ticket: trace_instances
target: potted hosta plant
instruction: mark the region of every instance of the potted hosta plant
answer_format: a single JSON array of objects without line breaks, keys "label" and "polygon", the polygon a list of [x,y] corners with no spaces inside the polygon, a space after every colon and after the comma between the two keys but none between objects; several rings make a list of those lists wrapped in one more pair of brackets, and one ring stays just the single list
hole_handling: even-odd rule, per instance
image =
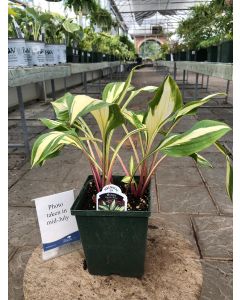
[{"label": "potted hosta plant", "polygon": [[[71,213],[76,216],[80,232],[88,269],[91,274],[106,275],[113,274],[138,277],[143,276],[147,231],[151,205],[150,190],[151,177],[167,156],[179,157],[188,156],[192,157],[197,163],[210,166],[210,163],[198,153],[214,144],[225,155],[227,163],[227,191],[231,196],[232,168],[229,153],[217,140],[232,129],[229,126],[221,122],[210,120],[199,121],[191,128],[182,134],[174,133],[174,128],[184,116],[196,113],[197,108],[208,102],[212,98],[219,94],[211,95],[201,100],[190,102],[183,105],[181,94],[176,82],[168,75],[159,87],[149,86],[136,89],[130,84],[134,72],[134,68],[125,82],[115,82],[107,84],[103,91],[101,100],[84,95],[75,96],[68,93],[52,103],[57,120],[44,119],[40,120],[51,130],[42,135],[35,141],[32,151],[31,166],[41,165],[47,160],[57,155],[65,145],[72,145],[82,151],[89,162],[92,172],[92,176],[88,177],[79,195],[71,208]],[[108,199],[101,202],[100,210],[96,210],[101,193],[108,188],[110,184],[114,184],[116,190],[120,188],[123,195],[127,196],[127,205],[124,209],[118,205],[118,198],[109,205]],[[134,112],[128,109],[128,105],[140,93],[144,91],[154,93],[151,101],[143,112]],[[122,158],[119,151],[128,139],[132,147],[132,154],[127,164]],[[100,137],[96,136],[83,117],[89,113],[95,118],[99,128]],[[113,141],[114,133],[118,127],[122,127],[125,133],[124,137],[114,145]],[[114,176],[113,166],[117,160],[125,173],[124,177]],[[139,140],[140,149],[137,149],[132,139],[135,135]]]}]

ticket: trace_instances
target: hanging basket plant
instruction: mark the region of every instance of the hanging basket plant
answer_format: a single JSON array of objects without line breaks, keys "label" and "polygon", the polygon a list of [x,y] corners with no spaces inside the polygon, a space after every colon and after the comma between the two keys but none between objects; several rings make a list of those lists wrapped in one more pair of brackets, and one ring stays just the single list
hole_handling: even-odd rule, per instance
[{"label": "hanging basket plant", "polygon": [[105,31],[109,31],[111,28],[113,24],[113,21],[111,15],[107,10],[102,8],[98,5],[97,5],[94,11],[91,12],[90,21],[91,21],[91,25],[96,25],[100,27]]},{"label": "hanging basket plant", "polygon": [[65,8],[73,9],[73,10],[77,16],[81,11],[83,15],[86,15],[90,13],[94,12],[94,9],[95,11],[97,5],[95,0],[64,0],[64,4]]}]

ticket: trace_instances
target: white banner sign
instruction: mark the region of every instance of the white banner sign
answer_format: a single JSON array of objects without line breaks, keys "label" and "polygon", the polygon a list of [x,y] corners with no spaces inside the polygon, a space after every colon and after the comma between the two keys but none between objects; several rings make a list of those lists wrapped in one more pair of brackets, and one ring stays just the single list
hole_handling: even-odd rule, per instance
[{"label": "white banner sign", "polygon": [[42,242],[44,252],[61,247],[61,246],[75,241],[80,240],[80,234],[78,230],[77,223],[75,217],[70,214],[70,209],[74,201],[74,190],[68,191],[40,198],[34,199],[36,207]]}]

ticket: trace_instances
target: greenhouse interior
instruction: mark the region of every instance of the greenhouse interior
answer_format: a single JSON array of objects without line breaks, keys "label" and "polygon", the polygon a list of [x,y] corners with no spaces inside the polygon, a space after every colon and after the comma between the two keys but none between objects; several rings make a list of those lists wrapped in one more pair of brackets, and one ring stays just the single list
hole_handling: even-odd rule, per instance
[{"label": "greenhouse interior", "polygon": [[8,299],[13,300],[86,300],[101,299],[106,300],[137,299],[156,300],[232,300],[233,294],[233,0],[8,0]]}]

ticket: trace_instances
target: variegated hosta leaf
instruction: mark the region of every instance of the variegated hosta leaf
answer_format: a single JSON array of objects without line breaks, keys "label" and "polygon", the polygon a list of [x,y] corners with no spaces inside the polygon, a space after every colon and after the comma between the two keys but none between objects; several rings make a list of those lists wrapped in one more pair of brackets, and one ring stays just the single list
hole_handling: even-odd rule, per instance
[{"label": "variegated hosta leaf", "polygon": [[[118,98],[122,92],[124,88],[125,84],[125,82],[111,82],[113,83],[108,83],[105,87],[102,93],[102,100],[107,102],[110,103],[114,103]],[[133,86],[129,86],[127,91],[131,91],[134,87]]]},{"label": "variegated hosta leaf", "polygon": [[79,139],[77,135],[72,131],[66,132],[53,131],[48,133],[47,133],[40,136],[35,142],[33,146],[32,151],[31,162],[32,166],[39,164],[43,162],[61,148],[64,146],[62,145],[67,145],[71,144],[79,148],[81,148],[81,144]]},{"label": "variegated hosta leaf", "polygon": [[57,119],[61,121],[69,121],[69,110],[73,101],[74,97],[72,94],[68,93],[67,92],[64,96],[58,99],[51,103],[54,109]]},{"label": "variegated hosta leaf", "polygon": [[119,104],[120,105],[127,93],[128,92],[131,85],[131,83],[132,77],[135,71],[135,69],[139,66],[137,66],[133,68],[128,76],[126,81],[125,82],[123,89],[119,96],[115,102]]},{"label": "variegated hosta leaf", "polygon": [[127,106],[139,93],[144,92],[154,92],[156,91],[158,87],[154,86],[148,86],[141,88],[137,90],[131,92],[129,97],[126,101],[123,106],[123,109],[127,107]]},{"label": "variegated hosta leaf", "polygon": [[124,117],[120,110],[119,106],[116,104],[111,104],[113,105],[108,105],[97,110],[95,110],[91,112],[98,124],[103,139],[105,139],[108,133],[113,129],[119,126],[124,123]]},{"label": "variegated hosta leaf", "polygon": [[124,211],[124,206],[119,206],[117,205],[115,200],[110,204],[112,205],[109,205],[105,202],[103,200],[102,205],[100,205],[98,206],[100,210],[111,211]]},{"label": "variegated hosta leaf", "polygon": [[226,189],[229,196],[232,201],[233,199],[233,168],[231,159],[228,156],[226,159],[227,166],[226,164]]},{"label": "variegated hosta leaf", "polygon": [[71,129],[67,126],[66,122],[56,120],[52,120],[45,118],[41,118],[40,120],[44,125],[50,129],[56,129],[60,131],[63,131]]},{"label": "variegated hosta leaf", "polygon": [[134,127],[139,128],[145,127],[145,124],[143,124],[143,120],[144,116],[143,113],[135,113],[132,111],[125,109],[126,110],[122,110],[122,112],[124,116]]},{"label": "variegated hosta leaf", "polygon": [[183,156],[188,156],[192,154],[200,151],[210,146],[220,138],[232,129],[224,123],[216,121],[208,120],[203,120],[196,123],[191,129],[186,132],[182,134],[176,134],[173,136],[167,138],[159,145],[158,150],[170,156],[180,157]]},{"label": "variegated hosta leaf", "polygon": [[190,155],[196,162],[198,164],[202,166],[211,167],[211,168],[213,167],[209,161],[199,154],[197,153],[192,153],[194,154]]},{"label": "variegated hosta leaf", "polygon": [[73,124],[76,118],[79,117],[80,117],[90,112],[100,109],[104,107],[104,108],[108,109],[109,104],[104,101],[95,99],[85,95],[78,95],[74,97],[70,110],[70,124]]},{"label": "variegated hosta leaf", "polygon": [[218,96],[225,95],[224,93],[217,93],[208,96],[200,100],[194,101],[189,102],[186,104],[181,108],[177,111],[174,117],[176,117],[173,119],[177,120],[179,117],[190,114],[194,111],[195,112],[197,108],[203,105],[209,101],[214,97]]},{"label": "variegated hosta leaf", "polygon": [[[133,178],[135,177],[129,176],[124,176],[121,181],[124,183],[129,184],[131,180],[131,183],[136,183],[135,179]],[[133,171],[132,174],[134,171],[133,169]]]},{"label": "variegated hosta leaf", "polygon": [[182,97],[178,87],[174,80],[169,76],[167,76],[162,85],[158,88],[152,100],[149,105],[148,110],[145,116],[144,122],[146,124],[148,139],[149,143],[155,135],[159,130],[166,119],[174,112],[182,106]]},{"label": "variegated hosta leaf", "polygon": [[229,196],[232,201],[233,197],[233,174],[232,157],[232,153],[223,145],[219,142],[215,142],[215,145],[220,152],[225,156],[226,160],[226,189]]}]

